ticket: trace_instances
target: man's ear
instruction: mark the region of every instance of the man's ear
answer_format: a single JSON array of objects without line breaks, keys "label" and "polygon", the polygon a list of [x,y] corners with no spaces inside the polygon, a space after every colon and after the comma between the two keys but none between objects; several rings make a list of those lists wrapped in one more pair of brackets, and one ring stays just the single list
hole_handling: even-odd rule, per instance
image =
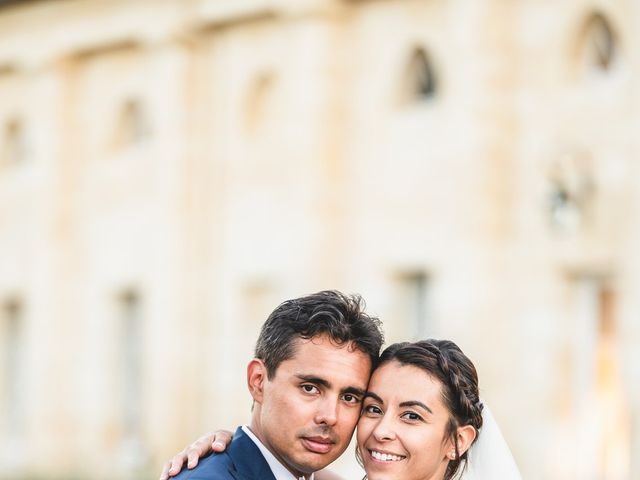
[{"label": "man's ear", "polygon": [[459,454],[462,455],[468,450],[476,437],[477,433],[476,429],[471,425],[466,425],[458,428],[456,433],[457,437]]},{"label": "man's ear", "polygon": [[262,403],[264,392],[264,385],[267,380],[267,372],[266,367],[262,360],[255,358],[249,362],[247,369],[247,382],[249,390],[255,402]]}]

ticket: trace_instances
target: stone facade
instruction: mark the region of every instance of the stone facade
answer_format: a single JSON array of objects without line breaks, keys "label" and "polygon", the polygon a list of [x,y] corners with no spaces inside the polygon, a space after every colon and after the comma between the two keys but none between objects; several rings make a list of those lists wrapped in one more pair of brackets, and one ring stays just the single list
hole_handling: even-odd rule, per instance
[{"label": "stone facade", "polygon": [[[501,424],[525,478],[614,480],[640,477],[640,249],[639,135],[634,134],[640,122],[639,3],[619,0],[207,0],[32,0],[0,3],[0,477],[77,478],[155,478],[164,459],[205,430],[247,422],[250,406],[243,373],[261,322],[280,300],[329,287],[362,294],[384,321],[389,341],[428,336],[454,338],[478,365],[483,395]],[[335,468],[351,479],[360,474],[350,453]]]}]

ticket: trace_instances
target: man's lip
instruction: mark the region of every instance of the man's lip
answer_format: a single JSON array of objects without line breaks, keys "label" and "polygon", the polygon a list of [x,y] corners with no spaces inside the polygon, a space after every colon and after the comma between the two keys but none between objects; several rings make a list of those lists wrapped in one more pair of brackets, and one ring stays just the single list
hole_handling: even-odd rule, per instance
[{"label": "man's lip", "polygon": [[330,451],[335,442],[329,437],[313,436],[315,437],[302,437],[302,441],[306,448],[311,451],[315,453],[326,453]]}]

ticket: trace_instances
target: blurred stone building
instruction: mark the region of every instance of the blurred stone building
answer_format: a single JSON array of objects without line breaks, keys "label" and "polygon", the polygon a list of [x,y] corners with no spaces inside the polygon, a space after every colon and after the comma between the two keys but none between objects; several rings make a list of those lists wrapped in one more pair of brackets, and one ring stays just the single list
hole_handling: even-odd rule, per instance
[{"label": "blurred stone building", "polygon": [[[280,300],[327,288],[361,293],[384,322],[389,341],[430,336],[454,338],[478,365],[483,393],[499,421],[526,479],[640,479],[640,107],[640,2],[615,0],[258,0],[0,0],[0,478],[156,478],[162,461],[205,430],[247,422],[250,406],[243,373],[260,325]],[[350,478],[360,478],[349,452],[336,468]]]}]

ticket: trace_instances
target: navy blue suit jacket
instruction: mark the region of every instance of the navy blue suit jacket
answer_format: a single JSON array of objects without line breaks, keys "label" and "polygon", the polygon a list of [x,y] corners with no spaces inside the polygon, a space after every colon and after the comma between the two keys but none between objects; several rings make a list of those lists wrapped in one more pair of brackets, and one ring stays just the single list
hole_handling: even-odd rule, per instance
[{"label": "navy blue suit jacket", "polygon": [[256,444],[246,435],[242,429],[238,428],[231,443],[223,453],[213,454],[201,460],[193,470],[184,470],[173,479],[177,480],[275,480],[272,471]]}]

